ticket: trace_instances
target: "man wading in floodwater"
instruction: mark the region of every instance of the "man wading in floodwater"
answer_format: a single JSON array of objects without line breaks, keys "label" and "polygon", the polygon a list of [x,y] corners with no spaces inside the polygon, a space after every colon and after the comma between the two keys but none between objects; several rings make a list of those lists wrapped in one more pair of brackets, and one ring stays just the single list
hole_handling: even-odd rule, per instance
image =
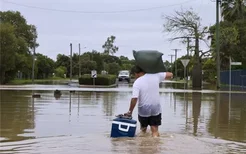
[{"label": "man wading in floodwater", "polygon": [[127,116],[131,116],[136,104],[138,103],[138,120],[139,120],[142,132],[146,132],[148,125],[151,127],[152,136],[154,137],[158,137],[159,135],[158,127],[159,125],[160,127],[162,118],[161,117],[161,109],[159,91],[159,83],[164,80],[167,79],[171,79],[173,76],[173,74],[169,72],[162,72],[153,74],[145,73],[140,67],[136,66],[132,68],[132,72],[135,76],[136,80],[133,85],[132,97],[129,109],[129,111],[123,115]]}]

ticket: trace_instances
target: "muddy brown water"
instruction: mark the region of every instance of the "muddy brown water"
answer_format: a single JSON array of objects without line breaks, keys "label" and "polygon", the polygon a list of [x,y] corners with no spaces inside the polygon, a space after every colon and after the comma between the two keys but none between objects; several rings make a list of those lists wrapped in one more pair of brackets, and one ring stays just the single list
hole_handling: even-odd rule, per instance
[{"label": "muddy brown water", "polygon": [[[32,91],[28,90],[1,90],[1,95],[0,112],[1,117],[0,134],[0,153],[21,153],[26,154],[33,153],[37,154],[42,153],[48,154],[61,153],[81,153],[85,154],[96,153],[104,154],[121,153],[139,154],[146,153],[157,154],[161,153],[166,154],[189,154],[233,153],[237,154],[246,153],[246,93],[235,93],[231,94],[225,93],[202,93],[194,92],[190,93],[174,92],[161,92],[162,116],[162,124],[159,129],[161,134],[160,138],[152,138],[149,132],[144,135],[140,133],[138,124],[135,138],[122,138],[114,139],[110,138],[111,123],[117,114],[123,113],[128,110],[131,93],[126,91],[122,92],[118,91],[112,92],[76,92],[62,91],[62,96],[54,95],[53,91],[35,91],[42,95],[40,98],[31,98]],[[137,108],[135,108],[133,118],[137,120]]]}]

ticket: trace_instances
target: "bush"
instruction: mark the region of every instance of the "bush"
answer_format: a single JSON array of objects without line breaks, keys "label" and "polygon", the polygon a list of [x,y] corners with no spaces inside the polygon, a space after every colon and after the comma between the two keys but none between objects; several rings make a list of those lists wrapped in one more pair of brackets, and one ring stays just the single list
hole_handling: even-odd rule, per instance
[{"label": "bush", "polygon": [[55,73],[57,77],[65,78],[64,77],[65,72],[66,74],[66,67],[62,66],[59,66],[59,67],[55,69]]},{"label": "bush", "polygon": [[[96,79],[95,80],[95,85],[110,85],[115,84],[116,80],[116,75],[108,75],[110,74],[104,75],[100,75],[98,74]],[[86,74],[84,75],[80,78],[79,79],[79,84],[84,85],[93,85],[93,77],[92,79],[90,74]]]}]

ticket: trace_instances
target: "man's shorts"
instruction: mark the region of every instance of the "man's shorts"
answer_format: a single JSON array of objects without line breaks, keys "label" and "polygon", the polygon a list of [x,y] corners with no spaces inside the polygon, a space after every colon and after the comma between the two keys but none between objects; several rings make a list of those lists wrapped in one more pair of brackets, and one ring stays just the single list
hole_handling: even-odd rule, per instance
[{"label": "man's shorts", "polygon": [[153,126],[157,126],[161,125],[161,121],[162,119],[161,112],[159,115],[155,116],[146,117],[142,117],[139,115],[138,114],[138,119],[140,123],[142,129],[143,128],[149,126],[147,125]]}]

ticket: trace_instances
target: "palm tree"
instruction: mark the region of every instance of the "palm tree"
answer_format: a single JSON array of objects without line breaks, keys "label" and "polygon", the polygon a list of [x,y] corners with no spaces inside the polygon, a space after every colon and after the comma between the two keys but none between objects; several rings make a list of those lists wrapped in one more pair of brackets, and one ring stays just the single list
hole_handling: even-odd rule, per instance
[{"label": "palm tree", "polygon": [[242,19],[246,18],[246,0],[222,0],[221,2],[222,16],[224,19],[228,21],[232,21],[232,22],[238,19]]}]

